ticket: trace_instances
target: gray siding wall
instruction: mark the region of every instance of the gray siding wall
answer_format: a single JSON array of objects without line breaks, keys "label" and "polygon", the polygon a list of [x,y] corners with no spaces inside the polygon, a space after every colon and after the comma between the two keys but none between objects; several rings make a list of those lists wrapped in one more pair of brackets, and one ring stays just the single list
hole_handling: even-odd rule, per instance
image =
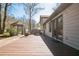
[{"label": "gray siding wall", "polygon": [[[58,17],[62,14],[63,14],[63,39],[64,37],[63,42],[64,43],[70,46],[79,50],[79,4],[73,4],[60,13],[58,15],[51,20],[53,20]],[[50,34],[49,29],[49,21],[46,25],[46,27],[45,34],[51,37],[52,37],[52,31]]]},{"label": "gray siding wall", "polygon": [[52,32],[49,32],[49,22],[47,23],[46,24],[45,34],[50,37],[52,37]]},{"label": "gray siding wall", "polygon": [[63,42],[79,50],[79,4],[72,4],[72,5],[67,8],[67,9],[63,11],[63,29],[64,35],[63,33],[64,38]]}]

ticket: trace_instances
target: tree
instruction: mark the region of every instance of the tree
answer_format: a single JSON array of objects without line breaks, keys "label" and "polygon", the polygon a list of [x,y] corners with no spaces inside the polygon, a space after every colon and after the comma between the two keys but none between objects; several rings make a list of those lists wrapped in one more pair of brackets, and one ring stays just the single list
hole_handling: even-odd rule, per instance
[{"label": "tree", "polygon": [[4,7],[3,9],[4,4],[2,3],[0,3],[0,34],[2,34],[2,28],[3,16],[3,11]]},{"label": "tree", "polygon": [[43,8],[37,7],[38,3],[26,3],[28,4],[24,4],[24,7],[25,13],[29,15],[29,32],[31,32],[31,21],[33,16],[40,10],[45,9]]},{"label": "tree", "polygon": [[2,22],[3,20],[2,28],[1,29],[1,33],[4,33],[5,28],[5,24],[7,16],[8,6],[11,6],[11,4],[7,3],[5,3],[3,7],[4,9],[4,16]]},{"label": "tree", "polygon": [[4,14],[3,23],[2,34],[4,31],[5,27],[5,23],[7,15],[7,11],[8,3],[6,3],[4,9]]},{"label": "tree", "polygon": [[57,9],[60,4],[61,3],[56,3],[56,4],[52,9],[55,11]]},{"label": "tree", "polygon": [[31,22],[31,29],[34,29],[35,27],[35,25],[36,21],[32,19]]},{"label": "tree", "polygon": [[1,2],[0,4],[0,34],[1,32]]}]

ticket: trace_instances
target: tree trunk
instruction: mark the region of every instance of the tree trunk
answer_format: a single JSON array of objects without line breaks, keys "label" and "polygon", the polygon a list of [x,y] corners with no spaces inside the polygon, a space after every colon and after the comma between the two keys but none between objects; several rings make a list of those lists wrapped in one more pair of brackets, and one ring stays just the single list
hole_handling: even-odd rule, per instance
[{"label": "tree trunk", "polygon": [[1,32],[1,2],[0,4],[0,34]]},{"label": "tree trunk", "polygon": [[30,9],[30,13],[29,17],[30,15],[29,24],[29,31],[31,34],[31,7]]},{"label": "tree trunk", "polygon": [[4,9],[4,14],[3,23],[2,34],[4,32],[5,28],[5,24],[7,15],[7,11],[8,3],[6,3]]}]

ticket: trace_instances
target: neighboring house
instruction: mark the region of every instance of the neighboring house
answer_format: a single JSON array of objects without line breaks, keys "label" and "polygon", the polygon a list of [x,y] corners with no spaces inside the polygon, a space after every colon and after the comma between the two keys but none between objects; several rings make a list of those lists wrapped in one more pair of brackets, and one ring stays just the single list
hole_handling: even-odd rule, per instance
[{"label": "neighboring house", "polygon": [[24,25],[22,22],[18,21],[15,22],[12,22],[14,23],[10,24],[10,28],[16,30],[14,31],[18,31],[14,34],[16,35],[17,34],[24,34],[25,31],[23,30],[25,30]]},{"label": "neighboring house", "polygon": [[45,23],[49,16],[47,15],[41,15],[40,18],[40,23],[41,29],[44,33],[43,29],[44,31],[45,27],[43,24]]},{"label": "neighboring house", "polygon": [[77,3],[69,4],[71,3],[63,3],[55,10],[56,11],[52,13],[52,14],[45,23],[43,23],[46,27],[47,28],[43,31],[45,31],[45,35],[46,35],[53,38],[66,44],[70,46],[79,50],[79,4]]}]

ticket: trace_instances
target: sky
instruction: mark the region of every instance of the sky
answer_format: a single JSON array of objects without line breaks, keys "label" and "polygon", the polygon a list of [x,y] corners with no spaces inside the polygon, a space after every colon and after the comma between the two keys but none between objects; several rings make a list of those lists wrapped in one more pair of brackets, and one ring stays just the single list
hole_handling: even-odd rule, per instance
[{"label": "sky", "polygon": [[[40,15],[46,15],[50,16],[54,11],[52,8],[56,7],[56,3],[47,3],[49,4],[45,3],[42,3],[37,6],[45,9],[41,10],[33,16],[33,20],[37,21],[36,22],[37,24],[40,20]],[[24,14],[26,19],[29,17],[27,16],[26,15],[22,4],[14,4],[11,8],[10,6],[9,15],[12,16],[16,16],[14,17],[19,18],[24,17]]]}]

